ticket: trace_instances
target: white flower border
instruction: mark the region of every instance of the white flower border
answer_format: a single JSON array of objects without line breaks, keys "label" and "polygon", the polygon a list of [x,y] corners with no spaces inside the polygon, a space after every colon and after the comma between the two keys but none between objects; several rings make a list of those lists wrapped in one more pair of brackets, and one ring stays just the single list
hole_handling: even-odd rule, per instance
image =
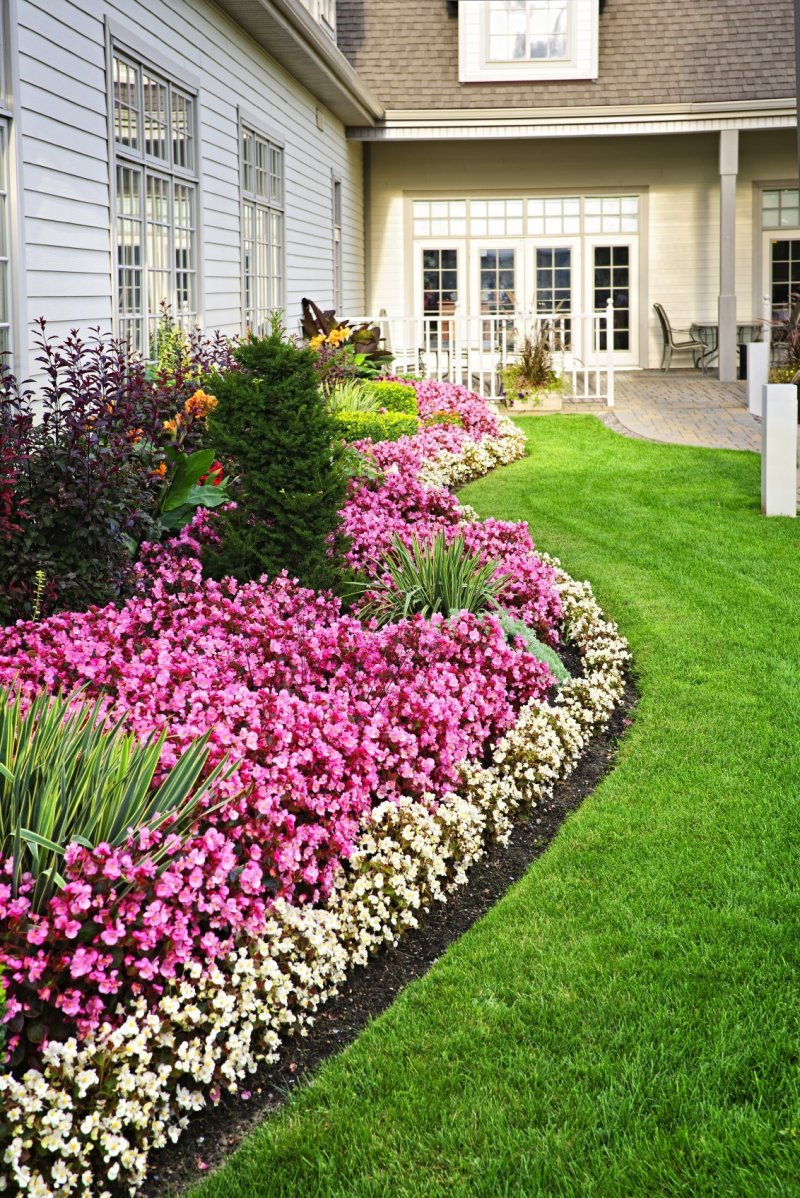
[{"label": "white flower border", "polygon": [[[0,1186],[36,1198],[110,1198],[109,1181],[135,1194],[144,1182],[149,1154],[181,1136],[191,1113],[219,1100],[220,1092],[245,1093],[247,1078],[262,1064],[276,1061],[282,1035],[306,1034],[316,1009],[337,992],[350,966],[367,962],[369,954],[417,924],[419,915],[466,881],[467,871],[495,840],[507,844],[514,820],[551,795],[556,784],[571,775],[588,741],[604,728],[623,694],[628,648],[615,625],[605,621],[588,583],[571,580],[556,559],[547,559],[555,570],[564,612],[564,634],[581,652],[585,674],[564,683],[552,704],[530,703],[495,748],[490,765],[464,764],[458,793],[383,803],[375,808],[326,908],[307,910],[278,901],[262,938],[244,943],[217,967],[190,969],[182,980],[175,981],[154,1011],[139,1000],[119,1028],[103,1027],[88,1040],[50,1044],[44,1054],[44,1071],[30,1070],[20,1079],[0,1074],[0,1100],[9,1129]],[[466,443],[464,456],[442,455],[423,472],[426,484],[454,486],[522,455],[525,437],[507,419],[499,437]]]}]

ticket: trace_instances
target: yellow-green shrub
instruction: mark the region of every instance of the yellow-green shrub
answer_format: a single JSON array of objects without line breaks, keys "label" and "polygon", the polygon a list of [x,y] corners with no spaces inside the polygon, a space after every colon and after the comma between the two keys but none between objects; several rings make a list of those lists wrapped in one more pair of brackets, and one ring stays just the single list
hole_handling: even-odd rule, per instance
[{"label": "yellow-green shrub", "polygon": [[338,435],[347,441],[355,441],[365,438],[369,438],[374,441],[393,441],[404,435],[413,435],[419,429],[419,421],[416,416],[396,411],[385,412],[342,412],[336,415],[334,419]]}]

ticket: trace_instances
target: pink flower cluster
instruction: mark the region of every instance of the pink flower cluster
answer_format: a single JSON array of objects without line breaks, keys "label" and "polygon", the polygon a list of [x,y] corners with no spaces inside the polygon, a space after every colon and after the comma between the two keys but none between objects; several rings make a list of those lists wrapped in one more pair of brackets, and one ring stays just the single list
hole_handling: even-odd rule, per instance
[{"label": "pink flower cluster", "polygon": [[[167,769],[199,734],[210,732],[211,766],[227,755],[237,770],[219,789],[229,801],[223,810],[203,816],[188,843],[172,838],[167,866],[156,874],[149,852],[154,838],[138,832],[123,848],[70,849],[65,867],[66,885],[43,914],[32,914],[25,891],[15,900],[0,862],[0,963],[8,992],[12,1042],[45,1004],[56,1018],[82,1034],[112,1016],[122,995],[156,996],[184,962],[217,958],[236,938],[259,935],[274,892],[298,901],[319,901],[353,847],[362,819],[382,801],[442,793],[456,785],[461,761],[481,761],[529,700],[546,698],[554,678],[534,656],[509,647],[497,622],[464,614],[450,621],[417,618],[376,631],[343,613],[337,600],[301,588],[286,576],[250,584],[204,580],[198,558],[201,539],[214,533],[207,513],[167,547],[152,547],[140,568],[140,593],[127,603],[0,629],[0,683],[53,691],[84,686],[89,697],[102,696],[142,735],[169,728],[160,768]],[[466,436],[462,429],[440,426],[375,451],[382,467],[399,466],[381,482],[355,481],[344,514],[354,565],[367,566],[395,531],[405,537],[459,528],[459,504],[446,490],[426,488],[415,477],[425,456]],[[508,602],[547,635],[553,636],[561,611],[551,572],[534,554],[526,526],[490,521],[463,526],[469,546],[514,574]],[[461,411],[473,437],[491,434],[494,417],[480,400],[459,388],[419,383],[420,409]]]}]

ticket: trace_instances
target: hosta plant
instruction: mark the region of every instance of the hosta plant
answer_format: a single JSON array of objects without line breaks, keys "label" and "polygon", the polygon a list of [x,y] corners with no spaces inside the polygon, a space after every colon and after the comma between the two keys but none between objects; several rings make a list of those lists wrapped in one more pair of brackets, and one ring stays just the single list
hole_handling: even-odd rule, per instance
[{"label": "hosta plant", "polygon": [[498,573],[498,561],[486,561],[468,549],[462,533],[449,540],[442,530],[431,541],[421,541],[414,536],[408,544],[398,536],[394,537],[389,551],[376,572],[377,577],[363,588],[364,601],[360,608],[360,616],[366,620],[376,620],[379,627],[418,614],[428,618],[437,613],[449,617],[461,611],[476,614],[495,607],[509,580],[506,575]]},{"label": "hosta plant", "polygon": [[[13,858],[12,889],[17,894],[23,875],[31,874],[35,880],[31,909],[43,910],[55,890],[65,885],[60,866],[70,843],[92,848],[100,844],[123,845],[132,830],[157,829],[170,820],[170,833],[182,839],[193,826],[200,808],[208,809],[216,781],[224,771],[224,760],[201,781],[208,756],[208,733],[189,745],[158,788],[153,783],[167,734],[166,730],[142,740],[102,712],[102,702],[84,703],[79,695],[52,697],[41,693],[28,704],[8,688],[0,688],[0,858]],[[165,859],[169,842],[164,841],[152,852],[156,867]]]}]

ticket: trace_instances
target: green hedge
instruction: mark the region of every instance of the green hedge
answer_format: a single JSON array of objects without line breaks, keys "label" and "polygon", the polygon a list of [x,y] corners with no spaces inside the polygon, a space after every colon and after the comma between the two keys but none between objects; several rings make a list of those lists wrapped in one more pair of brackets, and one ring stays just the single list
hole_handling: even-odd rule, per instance
[{"label": "green hedge", "polygon": [[381,407],[386,408],[388,412],[401,413],[416,416],[418,412],[416,392],[413,387],[402,383],[387,381],[373,381],[365,384],[365,390],[376,399]]},{"label": "green hedge", "polygon": [[427,428],[436,425],[446,425],[459,427],[463,427],[463,419],[459,413],[441,410],[433,413],[422,421]]},{"label": "green hedge", "polygon": [[393,441],[404,435],[413,435],[419,429],[419,421],[416,416],[396,411],[388,411],[384,413],[362,412],[342,412],[334,417],[338,434],[347,441],[356,441],[366,437],[376,441]]}]

